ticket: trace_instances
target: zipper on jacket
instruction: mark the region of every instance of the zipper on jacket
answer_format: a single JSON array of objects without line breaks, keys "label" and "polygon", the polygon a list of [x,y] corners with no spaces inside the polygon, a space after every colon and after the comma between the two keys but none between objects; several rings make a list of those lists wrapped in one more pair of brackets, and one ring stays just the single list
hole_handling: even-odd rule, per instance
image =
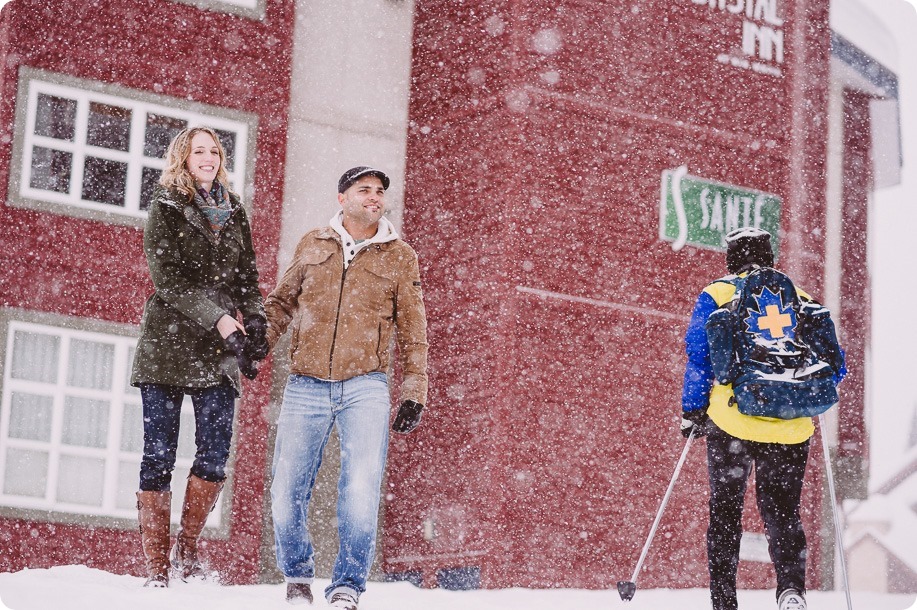
[{"label": "zipper on jacket", "polygon": [[347,270],[345,267],[342,271],[338,305],[336,311],[336,315],[334,329],[329,357],[329,379],[333,379],[333,358],[335,349],[336,337],[339,324],[340,312],[342,303],[344,286]]},{"label": "zipper on jacket", "polygon": [[[340,312],[342,304],[344,285],[346,278],[347,269],[352,266],[358,257],[364,252],[373,246],[373,244],[360,250],[351,261],[349,266],[342,271],[341,282],[339,294],[339,299],[336,314],[334,330],[332,338],[331,348],[329,356],[329,379],[333,379],[333,358],[335,349],[336,339],[339,324]],[[343,245],[342,247],[342,257],[343,255]]]}]

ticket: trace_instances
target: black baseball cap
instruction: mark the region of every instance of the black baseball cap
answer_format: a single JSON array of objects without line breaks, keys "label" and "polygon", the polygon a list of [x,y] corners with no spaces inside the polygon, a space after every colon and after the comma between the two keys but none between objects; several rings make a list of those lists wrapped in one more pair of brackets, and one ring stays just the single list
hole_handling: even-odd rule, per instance
[{"label": "black baseball cap", "polygon": [[357,166],[346,171],[340,178],[338,182],[338,192],[343,193],[358,180],[363,177],[368,175],[372,175],[377,177],[381,180],[383,188],[387,190],[390,184],[390,180],[384,172],[367,166]]}]

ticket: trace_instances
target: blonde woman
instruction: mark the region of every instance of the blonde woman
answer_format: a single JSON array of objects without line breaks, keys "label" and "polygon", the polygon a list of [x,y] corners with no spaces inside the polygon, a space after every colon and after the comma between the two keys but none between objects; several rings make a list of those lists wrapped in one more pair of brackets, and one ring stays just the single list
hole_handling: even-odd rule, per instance
[{"label": "blonde woman", "polygon": [[172,575],[181,579],[202,578],[205,573],[197,555],[197,540],[223,486],[230,448],[235,401],[240,392],[240,370],[251,379],[257,374],[256,362],[266,356],[265,321],[249,222],[237,194],[230,191],[225,166],[225,152],[216,133],[206,127],[187,128],[174,137],[167,152],[167,165],[154,194],[144,232],[144,248],[154,289],[145,305],[131,382],[141,390],[144,426],[144,453],[140,469],[138,512],[148,576],[145,586],[167,588],[170,576],[170,525],[171,482],[179,435],[180,407],[185,395],[190,395],[194,406],[197,450],[188,480],[177,539],[171,551]]}]

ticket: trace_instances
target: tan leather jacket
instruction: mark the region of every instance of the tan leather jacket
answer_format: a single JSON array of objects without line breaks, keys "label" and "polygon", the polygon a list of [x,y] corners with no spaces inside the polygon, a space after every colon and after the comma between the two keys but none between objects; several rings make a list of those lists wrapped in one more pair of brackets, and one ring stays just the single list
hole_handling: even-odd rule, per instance
[{"label": "tan leather jacket", "polygon": [[267,339],[272,349],[292,321],[291,372],[327,380],[344,380],[371,372],[388,372],[393,331],[397,341],[403,377],[400,400],[414,400],[425,405],[427,398],[427,358],[426,321],[416,252],[401,239],[370,245],[359,251],[345,272],[340,237],[331,227],[324,227],[307,232],[298,245],[291,263],[264,304],[268,323]]}]

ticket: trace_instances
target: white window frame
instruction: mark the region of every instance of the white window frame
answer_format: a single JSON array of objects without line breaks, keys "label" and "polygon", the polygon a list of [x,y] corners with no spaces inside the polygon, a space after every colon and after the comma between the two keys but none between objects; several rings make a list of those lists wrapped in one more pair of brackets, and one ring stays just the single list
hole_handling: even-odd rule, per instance
[{"label": "white window frame", "polygon": [[213,1],[234,6],[251,9],[257,9],[259,2],[258,0],[213,0]]},{"label": "white window frame", "polygon": [[[17,319],[28,315],[8,318],[0,335],[4,335],[2,391],[0,399],[0,516],[11,510],[39,511],[49,516],[52,521],[71,521],[67,514],[136,521],[136,507],[118,507],[119,470],[124,463],[134,464],[138,474],[142,453],[122,449],[122,427],[125,403],[140,404],[139,392],[129,390],[128,381],[131,364],[129,355],[136,346],[136,337],[74,328],[72,324],[58,324]],[[105,400],[110,405],[108,432],[105,447],[100,448],[66,445],[62,443],[65,400],[67,395]],[[60,339],[56,383],[49,383],[12,378],[13,341],[17,330],[54,336]],[[70,344],[74,339],[111,344],[115,348],[110,391],[67,386],[67,368]],[[56,500],[60,460],[62,456],[87,457],[101,460],[105,463],[101,506],[61,502]],[[44,441],[9,437],[12,394],[16,391],[53,397],[50,441]],[[11,449],[38,451],[48,453],[47,478],[44,497],[7,494],[5,488],[7,453]],[[173,499],[172,508],[172,523],[179,522],[185,483],[182,473],[188,473],[194,458],[178,456],[172,480]],[[223,509],[212,511],[206,524],[209,528],[222,528],[226,504],[224,500]],[[179,444],[193,442],[194,426],[181,426]],[[182,405],[182,413],[193,421],[193,406],[187,396]]]},{"label": "white window frame", "polygon": [[[9,205],[127,225],[142,226],[147,216],[146,211],[140,208],[142,168],[164,169],[166,160],[143,155],[147,114],[162,115],[186,121],[189,126],[201,125],[236,133],[233,171],[228,173],[233,190],[242,193],[245,203],[251,202],[255,144],[254,140],[257,122],[254,115],[147,93],[24,67],[20,72],[15,141],[11,167],[20,170],[12,172],[9,191]],[[81,192],[86,155],[126,163],[125,206],[83,200]],[[131,110],[131,126],[129,150],[125,152],[86,144],[90,102],[122,107]],[[77,104],[74,142],[34,134],[39,94],[74,100]],[[30,187],[33,151],[35,146],[72,153],[72,160],[69,192],[63,193]]]},{"label": "white window frame", "polygon": [[202,9],[228,13],[257,20],[262,20],[265,15],[265,8],[266,0],[172,0],[175,2],[192,5]]}]

